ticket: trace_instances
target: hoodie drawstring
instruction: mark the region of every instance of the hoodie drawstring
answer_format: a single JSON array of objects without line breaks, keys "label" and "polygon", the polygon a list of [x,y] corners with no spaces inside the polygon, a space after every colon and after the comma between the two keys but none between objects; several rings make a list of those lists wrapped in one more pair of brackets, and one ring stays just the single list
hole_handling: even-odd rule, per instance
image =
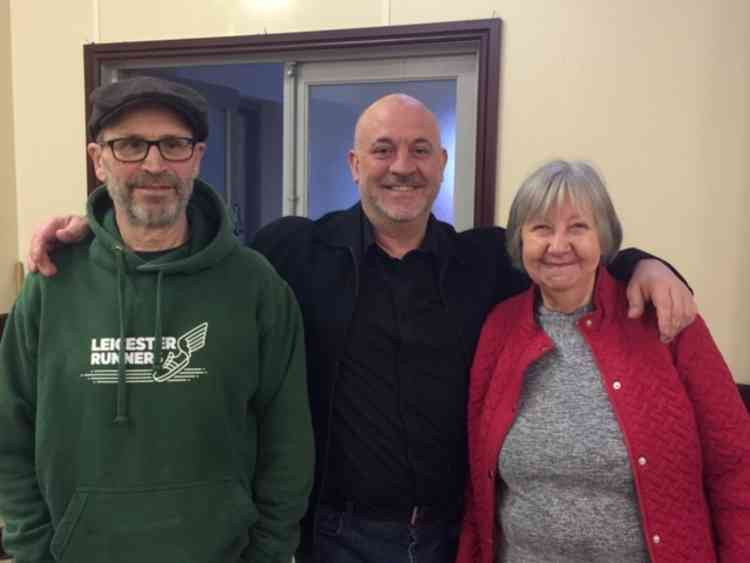
[{"label": "hoodie drawstring", "polygon": [[127,393],[128,393],[126,376],[125,357],[125,322],[124,299],[124,256],[122,247],[116,246],[114,249],[117,256],[117,288],[118,302],[119,324],[119,342],[118,375],[116,405],[116,415],[114,419],[114,423],[119,425],[128,423]]},{"label": "hoodie drawstring", "polygon": [[161,315],[162,287],[163,271],[160,270],[157,275],[156,304],[155,323],[155,346],[154,361],[152,369],[153,377],[159,376],[162,364],[161,358],[162,354],[162,320]]},{"label": "hoodie drawstring", "polygon": [[[123,249],[119,246],[114,248],[117,255],[118,310],[119,316],[119,331],[120,341],[118,363],[118,373],[115,424],[125,424],[129,421],[128,408],[128,392],[125,361],[125,322],[124,299],[124,279],[125,259]],[[163,271],[159,271],[157,275],[155,326],[155,342],[154,359],[152,367],[152,377],[157,378],[160,373],[162,363],[161,359],[163,351],[162,346],[162,320],[161,316],[162,302],[162,289]]]}]

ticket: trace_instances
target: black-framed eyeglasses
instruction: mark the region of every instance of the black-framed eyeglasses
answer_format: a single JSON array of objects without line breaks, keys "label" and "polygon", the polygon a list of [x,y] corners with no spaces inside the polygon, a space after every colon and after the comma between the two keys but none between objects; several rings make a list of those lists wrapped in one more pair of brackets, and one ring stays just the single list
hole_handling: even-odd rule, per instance
[{"label": "black-framed eyeglasses", "polygon": [[189,160],[192,156],[196,142],[193,138],[181,137],[166,137],[153,141],[148,140],[137,137],[125,137],[105,141],[99,144],[110,148],[115,159],[121,162],[131,163],[144,161],[153,145],[157,147],[161,156],[165,161],[178,162]]}]

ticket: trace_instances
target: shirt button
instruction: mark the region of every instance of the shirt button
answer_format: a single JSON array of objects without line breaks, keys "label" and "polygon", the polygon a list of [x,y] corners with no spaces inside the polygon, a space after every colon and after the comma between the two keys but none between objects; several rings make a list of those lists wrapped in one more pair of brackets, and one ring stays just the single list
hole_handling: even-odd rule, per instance
[{"label": "shirt button", "polygon": [[641,456],[642,457],[639,457],[637,461],[640,466],[645,466],[647,463],[647,461],[645,457]]},{"label": "shirt button", "polygon": [[620,390],[622,386],[621,382],[617,381],[615,381],[612,386],[614,390]]},{"label": "shirt button", "polygon": [[652,537],[652,540],[654,544],[659,544],[661,540],[660,536],[658,534],[654,534]]}]

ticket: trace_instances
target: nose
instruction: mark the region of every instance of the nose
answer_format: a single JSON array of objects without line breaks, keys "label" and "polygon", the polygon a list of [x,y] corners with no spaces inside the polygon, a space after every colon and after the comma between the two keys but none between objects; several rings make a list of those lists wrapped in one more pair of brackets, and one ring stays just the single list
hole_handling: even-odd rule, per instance
[{"label": "nose", "polygon": [[416,164],[408,148],[402,147],[397,150],[394,159],[391,163],[390,167],[390,171],[394,174],[405,176],[412,174],[416,171]]},{"label": "nose", "polygon": [[165,168],[165,161],[162,157],[156,144],[149,147],[146,157],[141,163],[141,167],[145,170],[152,173],[157,173],[162,172]]},{"label": "nose", "polygon": [[567,252],[570,248],[570,241],[568,236],[564,229],[562,230],[557,230],[552,236],[549,241],[549,252],[554,253],[563,253]]}]

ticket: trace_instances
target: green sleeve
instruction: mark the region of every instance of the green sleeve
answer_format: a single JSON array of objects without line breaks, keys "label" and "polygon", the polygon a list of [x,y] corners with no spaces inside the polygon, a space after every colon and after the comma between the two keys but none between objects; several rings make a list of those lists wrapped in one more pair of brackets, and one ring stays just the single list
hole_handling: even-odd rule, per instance
[{"label": "green sleeve", "polygon": [[258,423],[258,456],[253,483],[253,499],[259,512],[259,520],[250,531],[250,548],[245,555],[245,560],[254,563],[289,563],[299,542],[300,532],[300,521],[306,510],[313,480],[314,450],[307,389],[302,318],[296,300],[286,283],[277,278],[266,301],[263,316],[267,320],[261,334],[261,386],[255,406]]},{"label": "green sleeve", "polygon": [[36,477],[35,448],[36,401],[36,357],[39,313],[34,304],[37,293],[33,276],[27,280],[22,293],[10,314],[6,324],[0,347],[0,511],[6,523],[3,539],[5,549],[14,557],[16,563],[51,563],[55,560],[49,551],[53,532],[50,516]]}]

